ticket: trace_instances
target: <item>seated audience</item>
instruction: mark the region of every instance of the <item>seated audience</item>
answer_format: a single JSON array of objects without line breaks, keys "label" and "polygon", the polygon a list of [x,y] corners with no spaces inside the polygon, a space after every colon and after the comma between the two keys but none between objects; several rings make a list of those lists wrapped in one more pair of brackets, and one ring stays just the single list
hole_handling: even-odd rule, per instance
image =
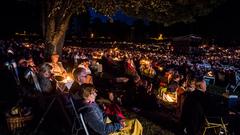
[{"label": "seated audience", "polygon": [[90,63],[88,59],[82,59],[80,65],[79,63],[78,68],[84,68],[86,70],[87,74],[91,75],[92,73],[89,67]]},{"label": "seated audience", "polygon": [[91,76],[87,74],[86,70],[83,68],[77,68],[73,71],[73,75],[74,81],[70,89],[70,91],[73,95],[75,99],[79,99],[80,97],[78,96],[80,91],[80,87],[81,85],[87,83],[85,84],[90,84],[88,83],[92,84],[93,82],[92,83],[92,78]]},{"label": "seated audience", "polygon": [[63,66],[61,62],[59,62],[59,55],[57,53],[53,53],[51,57],[51,61],[50,65],[52,66],[52,71],[55,76],[61,76],[66,77],[67,73]]},{"label": "seated audience", "polygon": [[56,82],[54,81],[52,77],[53,77],[52,74],[51,69],[52,71],[52,67],[49,63],[45,63],[41,65],[39,71],[39,81],[41,89],[43,93],[50,93],[55,91],[56,87]]},{"label": "seated audience", "polygon": [[84,119],[90,133],[95,135],[98,134],[103,135],[107,135],[114,132],[118,131],[124,128],[124,122],[119,122],[105,123],[106,115],[104,115],[104,114],[98,105],[97,103],[96,105],[95,99],[97,95],[96,90],[92,84],[83,84],[81,85],[82,97],[83,99],[81,103],[81,108],[79,109],[83,108],[81,111],[83,115]]},{"label": "seated audience", "polygon": [[[104,114],[107,116],[106,119],[105,123],[120,123],[124,124],[125,128],[124,128],[120,131],[111,133],[111,135],[120,135],[124,134],[129,135],[142,135],[143,128],[140,122],[136,119],[126,119],[117,103],[117,101],[115,101],[114,94],[111,92],[109,92],[108,95],[109,101],[104,103]],[[83,84],[84,87],[87,84]],[[83,92],[84,94],[84,89]]]},{"label": "seated audience", "polygon": [[114,93],[110,91],[109,93],[108,91],[108,100],[109,102],[101,104],[103,105],[103,107],[104,111],[109,118],[114,121],[118,121],[122,119],[126,119],[126,118],[123,114],[121,110],[119,105],[118,104],[119,101],[116,101],[115,96],[114,98]]}]

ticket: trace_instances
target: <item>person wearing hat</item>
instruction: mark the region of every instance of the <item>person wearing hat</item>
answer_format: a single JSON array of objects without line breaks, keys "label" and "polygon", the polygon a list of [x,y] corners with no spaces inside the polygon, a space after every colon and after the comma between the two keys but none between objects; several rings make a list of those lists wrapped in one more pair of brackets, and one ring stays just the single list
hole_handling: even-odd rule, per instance
[{"label": "person wearing hat", "polygon": [[56,52],[52,54],[51,57],[51,61],[50,65],[52,66],[52,71],[55,77],[56,76],[61,76],[66,77],[67,73],[63,66],[61,62],[59,62],[59,56]]}]

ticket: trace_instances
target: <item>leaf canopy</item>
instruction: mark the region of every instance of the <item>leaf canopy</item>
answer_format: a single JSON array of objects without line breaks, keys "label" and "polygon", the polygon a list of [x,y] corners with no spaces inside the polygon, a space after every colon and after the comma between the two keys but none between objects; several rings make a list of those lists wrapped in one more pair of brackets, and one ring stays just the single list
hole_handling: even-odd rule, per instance
[{"label": "leaf canopy", "polygon": [[90,7],[94,8],[96,11],[104,15],[111,17],[116,11],[120,10],[124,12],[128,15],[133,17],[140,18],[148,19],[148,20],[160,23],[162,23],[165,25],[170,25],[175,23],[182,22],[186,23],[193,22],[197,16],[203,16],[208,14],[212,11],[217,7],[226,1],[227,0],[68,0],[73,2],[74,3],[72,8],[74,13],[80,13],[85,11]]}]

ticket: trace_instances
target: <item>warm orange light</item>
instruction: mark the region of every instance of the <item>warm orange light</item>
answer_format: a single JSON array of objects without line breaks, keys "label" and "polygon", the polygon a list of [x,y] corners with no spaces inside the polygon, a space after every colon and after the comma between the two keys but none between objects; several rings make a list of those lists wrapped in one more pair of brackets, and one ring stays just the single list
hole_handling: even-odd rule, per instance
[{"label": "warm orange light", "polygon": [[144,59],[140,61],[140,64],[143,65],[150,65],[150,61],[148,60],[144,60]]},{"label": "warm orange light", "polygon": [[208,76],[213,77],[214,76],[212,71],[210,71],[206,74],[208,74]]},{"label": "warm orange light", "polygon": [[158,38],[158,40],[163,40],[163,34],[160,34]]},{"label": "warm orange light", "polygon": [[163,101],[170,102],[170,103],[174,103],[175,102],[176,103],[177,102],[176,95],[175,94],[177,93],[171,94],[167,93],[163,93],[163,95],[162,96],[164,97],[162,97]]},{"label": "warm orange light", "polygon": [[73,80],[70,76],[68,76],[61,82],[65,83],[69,82]]},{"label": "warm orange light", "polygon": [[94,38],[94,33],[91,33],[90,36],[92,38]]}]

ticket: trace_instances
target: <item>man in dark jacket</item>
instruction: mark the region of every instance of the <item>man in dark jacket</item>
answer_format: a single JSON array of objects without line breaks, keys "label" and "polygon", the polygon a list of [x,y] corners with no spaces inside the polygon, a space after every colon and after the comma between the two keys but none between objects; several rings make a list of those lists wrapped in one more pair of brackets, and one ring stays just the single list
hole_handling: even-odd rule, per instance
[{"label": "man in dark jacket", "polygon": [[204,114],[204,109],[206,106],[206,97],[205,93],[206,89],[206,82],[202,79],[204,78],[197,78],[196,81],[196,89],[187,96],[184,102],[183,107],[182,113],[181,120],[184,130],[184,132],[188,135],[196,135],[200,134],[202,126],[203,126],[204,122],[204,118],[205,112]]},{"label": "man in dark jacket", "polygon": [[80,99],[79,95],[81,95],[80,86],[85,83],[88,84],[88,83],[92,83],[92,79],[91,76],[89,76],[84,68],[76,68],[73,73],[74,81],[70,89],[70,93],[73,94],[74,99],[76,100]]}]

